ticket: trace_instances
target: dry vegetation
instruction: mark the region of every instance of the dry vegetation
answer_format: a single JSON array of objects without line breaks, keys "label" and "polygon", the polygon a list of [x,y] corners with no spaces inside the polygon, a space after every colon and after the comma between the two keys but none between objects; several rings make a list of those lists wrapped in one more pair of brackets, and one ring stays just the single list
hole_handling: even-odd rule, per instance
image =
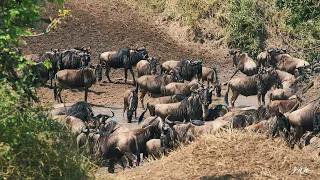
[{"label": "dry vegetation", "polygon": [[[290,150],[281,139],[274,139],[268,138],[264,135],[254,133],[239,131],[230,132],[228,129],[227,131],[218,133],[214,135],[203,136],[195,142],[185,146],[178,150],[171,153],[168,157],[164,157],[159,160],[147,162],[141,166],[134,169],[124,171],[115,175],[106,174],[105,176],[98,177],[98,179],[189,179],[278,179],[317,179],[320,174],[320,158],[309,155],[304,153],[299,150]],[[293,173],[295,168],[308,168],[308,173]]]}]

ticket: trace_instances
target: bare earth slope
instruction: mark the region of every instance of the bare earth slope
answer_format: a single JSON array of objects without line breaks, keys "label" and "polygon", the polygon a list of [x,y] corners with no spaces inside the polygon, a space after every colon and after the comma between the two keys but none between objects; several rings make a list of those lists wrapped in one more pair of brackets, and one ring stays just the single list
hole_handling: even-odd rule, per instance
[{"label": "bare earth slope", "polygon": [[[122,179],[204,179],[212,180],[219,179],[318,179],[320,172],[320,158],[315,158],[298,151],[291,150],[279,139],[273,140],[259,134],[251,133],[247,133],[235,131],[232,135],[228,132],[224,132],[214,135],[205,136],[181,149],[170,154],[170,155],[159,160],[146,163],[142,166],[113,175],[101,172],[101,176],[98,176],[98,179],[107,179],[109,178]],[[303,168],[307,173],[294,172],[296,168]]]}]

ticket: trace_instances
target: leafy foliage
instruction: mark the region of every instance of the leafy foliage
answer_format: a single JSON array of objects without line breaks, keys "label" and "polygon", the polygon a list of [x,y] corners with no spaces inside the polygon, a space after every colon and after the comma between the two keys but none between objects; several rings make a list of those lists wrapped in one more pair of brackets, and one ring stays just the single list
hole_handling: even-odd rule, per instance
[{"label": "leafy foliage", "polygon": [[253,0],[244,0],[240,1],[234,0],[230,0],[230,13],[228,29],[228,37],[229,35],[228,42],[231,48],[239,48],[244,51],[250,53],[255,56],[266,46],[265,42],[267,34],[266,27],[265,29],[264,9],[260,7],[263,5],[260,1]]},{"label": "leafy foliage", "polygon": [[[21,41],[21,36],[32,35],[30,31],[36,27],[35,22],[39,20],[39,5],[45,5],[46,0],[21,0],[17,1],[9,0],[0,1],[0,105],[0,179],[86,179],[88,176],[88,171],[91,167],[89,161],[80,154],[75,146],[75,137],[48,116],[47,111],[49,110],[41,107],[37,104],[33,104],[30,98],[37,102],[36,94],[32,91],[36,90],[32,82],[34,80],[28,76],[18,77],[18,71],[31,73],[31,70],[27,67],[31,64],[23,58],[17,48]],[[50,2],[61,4],[62,0],[55,1],[50,0]],[[62,11],[61,14],[66,15],[67,11]]]}]

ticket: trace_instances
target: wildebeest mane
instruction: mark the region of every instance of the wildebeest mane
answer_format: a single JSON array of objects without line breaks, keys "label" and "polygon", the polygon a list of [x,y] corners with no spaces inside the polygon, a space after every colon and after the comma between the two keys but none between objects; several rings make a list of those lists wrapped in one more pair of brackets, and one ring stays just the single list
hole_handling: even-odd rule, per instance
[{"label": "wildebeest mane", "polygon": [[67,113],[68,116],[72,116],[80,119],[85,122],[89,122],[90,118],[90,113],[92,113],[93,112],[91,107],[88,103],[84,101],[80,101],[72,105],[68,112]]}]

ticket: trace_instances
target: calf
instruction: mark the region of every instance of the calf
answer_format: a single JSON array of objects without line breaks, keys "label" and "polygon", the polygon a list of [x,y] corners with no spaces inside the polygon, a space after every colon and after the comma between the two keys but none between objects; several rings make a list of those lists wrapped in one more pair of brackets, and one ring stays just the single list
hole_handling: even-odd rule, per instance
[{"label": "calf", "polygon": [[157,71],[156,66],[157,68],[157,63],[159,62],[161,58],[149,58],[146,60],[142,60],[138,62],[136,66],[136,70],[138,71],[138,77],[140,77],[144,75],[155,75]]}]

